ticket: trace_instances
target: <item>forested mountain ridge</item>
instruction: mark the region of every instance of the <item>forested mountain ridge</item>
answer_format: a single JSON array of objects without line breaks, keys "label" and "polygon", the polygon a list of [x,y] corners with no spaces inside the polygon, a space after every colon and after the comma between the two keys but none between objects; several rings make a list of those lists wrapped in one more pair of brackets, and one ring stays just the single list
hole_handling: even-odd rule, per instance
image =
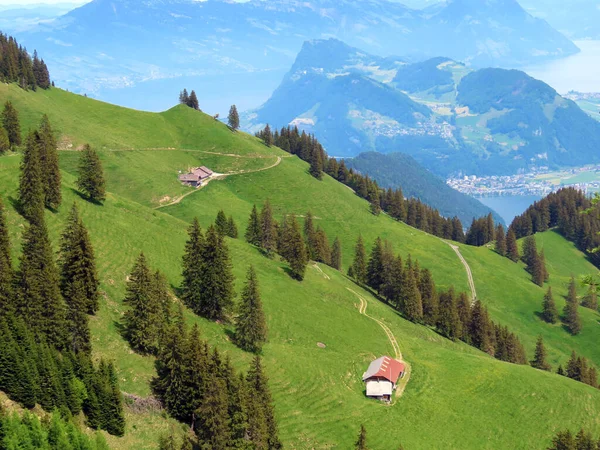
[{"label": "forested mountain ridge", "polygon": [[[478,449],[492,444],[495,448],[512,448],[516,437],[530,447],[549,444],[557,429],[585,427],[597,433],[595,421],[599,390],[552,373],[499,361],[467,344],[451,341],[423,325],[409,321],[344,275],[355,260],[355,244],[361,234],[368,263],[380,236],[406,264],[429,270],[438,292],[445,293],[454,285],[457,293],[470,291],[464,265],[449,244],[381,214],[376,216],[367,202],[325,173],[320,180],[311,174],[309,165],[293,155],[215,121],[213,117],[182,105],[157,115],[117,107],[56,89],[28,91],[6,84],[0,85],[0,98],[10,101],[19,114],[22,130],[36,130],[45,112],[57,138],[62,179],[62,203],[55,212],[45,211],[51,243],[57,243],[67,224],[72,204],[76,202],[95,251],[100,288],[99,311],[90,320],[92,355],[113,360],[121,389],[128,394],[124,403],[125,437],[105,436],[109,447],[119,449],[156,448],[160,435],[176,432],[179,440],[191,427],[168,418],[172,406],[156,406],[150,381],[158,376],[154,358],[132,350],[130,335],[122,333],[123,316],[133,310],[131,275],[142,250],[151,269],[163,272],[174,311],[185,297],[176,288],[183,285],[182,260],[197,216],[203,237],[227,245],[231,262],[236,306],[246,290],[249,265],[255,266],[269,337],[261,353],[272,396],[282,443],[287,447],[353,446],[362,422],[367,429],[369,446],[374,449],[455,446]],[[533,284],[522,263],[514,263],[485,247],[477,248],[455,243],[472,269],[478,297],[499,326],[499,338],[506,337],[505,326],[516,335],[531,359],[538,337],[542,333],[552,369],[566,365],[573,349],[596,367],[600,362],[597,346],[597,312],[581,310],[582,332],[576,337],[537,318],[545,290]],[[253,204],[261,211],[269,198],[273,219],[301,232],[306,218],[311,216],[318,243],[340,241],[342,272],[323,264],[307,263],[302,282],[292,277],[289,252],[267,239],[255,245],[246,242],[247,225],[252,222]],[[365,398],[361,377],[372,358],[394,351],[381,326],[358,310],[364,300],[368,315],[382,321],[397,338],[402,354],[413,370],[404,394],[388,407]],[[198,325],[202,337],[239,371],[247,372],[254,357],[237,347],[235,313],[220,323],[196,315],[193,308],[184,307],[183,313],[187,326]],[[558,308],[562,308],[566,272],[586,273],[592,266],[560,236],[540,235]],[[18,198],[20,153],[0,155],[0,196],[6,200],[6,217],[15,266],[26,223],[9,198]],[[85,142],[91,144],[104,168],[107,195],[102,205],[89,201],[79,186],[79,162]],[[204,165],[227,176],[197,190],[180,185],[177,174]],[[221,209],[239,228],[238,238],[216,236],[215,231],[223,225]],[[398,426],[379,434],[381,420],[393,420]],[[284,259],[268,253],[263,244],[287,254]],[[483,436],[471,431],[483,423],[491,432]],[[446,422],[459,405],[462,413],[456,421]],[[511,296],[507,299],[506,284],[511,282]],[[496,400],[496,408],[489,408],[490,397]]]}]

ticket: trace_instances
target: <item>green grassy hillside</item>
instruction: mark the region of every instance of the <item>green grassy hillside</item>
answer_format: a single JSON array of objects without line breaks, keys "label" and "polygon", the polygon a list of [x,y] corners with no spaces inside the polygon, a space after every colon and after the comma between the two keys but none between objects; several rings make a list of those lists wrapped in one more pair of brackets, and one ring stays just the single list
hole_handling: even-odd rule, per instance
[{"label": "green grassy hillside", "polygon": [[[283,440],[287,449],[351,448],[361,422],[369,429],[370,446],[375,450],[395,449],[400,442],[408,449],[453,448],[467,449],[544,448],[558,428],[583,426],[600,433],[600,391],[559,376],[500,362],[464,344],[448,341],[427,328],[409,323],[340,273],[326,267],[309,267],[304,283],[295,282],[286,273],[284,263],[266,258],[241,240],[230,240],[238,293],[248,264],[257,268],[269,329],[269,342],[263,350]],[[74,189],[75,152],[61,152],[64,203],[57,214],[46,213],[55,245],[71,203],[77,201],[96,250],[103,294],[99,315],[92,319],[94,354],[115,360],[123,391],[141,396],[151,395],[148,383],[153,374],[153,359],[133,354],[116,329],[122,314],[126,278],[138,253],[144,250],[152,266],[164,272],[172,286],[180,283],[181,258],[188,224],[195,215],[206,229],[221,208],[234,216],[242,232],[252,205],[270,198],[279,217],[286,212],[301,215],[310,209],[331,238],[339,236],[344,246],[344,267],[348,266],[354,241],[361,232],[368,244],[379,235],[391,240],[396,251],[411,254],[432,270],[438,285],[469,289],[464,267],[447,243],[387,218],[370,215],[369,205],[344,186],[327,177],[320,183],[307,173],[308,166],[296,158],[280,158],[282,151],[268,148],[252,137],[231,131],[202,114],[180,107],[163,114],[146,114],[107,105],[60,91],[25,93],[12,86],[0,85],[0,100],[11,96],[28,126],[34,126],[45,111],[63,136],[68,135],[78,144],[88,142],[99,149],[107,172],[109,194],[104,207],[84,202]],[[493,254],[490,250],[460,247],[474,272],[479,296],[490,307],[493,318],[508,325],[522,337],[531,355],[535,336],[546,326],[536,318],[527,319],[541,303],[542,290],[531,284],[523,268]],[[359,300],[350,288],[368,301],[368,315],[384,322],[396,337],[405,360],[412,364],[412,374],[403,396],[390,407],[364,398],[361,376],[372,358],[393,352],[386,335],[376,322],[358,312]],[[163,413],[129,413],[126,437],[108,439],[114,449],[154,449],[158,435],[169,427]],[[588,271],[587,262],[560,237],[550,233],[540,236],[554,283],[565,283],[564,269]],[[17,244],[25,224],[12,207],[18,183],[19,155],[0,156],[0,195],[6,200],[13,241]],[[547,330],[552,359],[563,361],[572,347],[593,359],[595,330],[588,315],[581,337],[571,338],[557,326]],[[231,175],[197,191],[186,190],[176,183],[177,171],[196,164],[212,165],[223,173],[265,168],[280,162],[267,170]],[[199,323],[204,337],[230,355],[238,368],[246,367],[251,357],[234,347],[227,336],[232,327],[204,321],[187,312],[188,321]],[[179,204],[153,210],[164,196],[175,197],[190,192]],[[153,125],[169,131],[170,135],[154,134],[156,141],[134,130],[152,131]],[[77,122],[59,118],[58,111],[78,117]],[[137,151],[109,151],[108,145]],[[228,155],[251,156],[243,162]],[[174,150],[141,150],[161,147]]]}]

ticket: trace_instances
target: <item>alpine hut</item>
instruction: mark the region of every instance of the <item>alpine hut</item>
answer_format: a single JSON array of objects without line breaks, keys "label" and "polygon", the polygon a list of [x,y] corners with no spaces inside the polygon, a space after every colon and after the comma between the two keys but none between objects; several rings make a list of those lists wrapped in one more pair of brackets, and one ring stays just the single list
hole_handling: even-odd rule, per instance
[{"label": "alpine hut", "polygon": [[180,175],[179,180],[184,184],[189,185],[195,187],[201,186],[203,182],[209,178],[213,175],[213,171],[204,166],[195,168],[189,173]]},{"label": "alpine hut", "polygon": [[405,369],[405,365],[398,361],[387,356],[383,356],[373,361],[369,366],[367,370],[363,375],[363,381],[366,385],[366,393],[367,397],[376,398],[385,401],[390,401],[394,390],[396,389],[398,379],[404,375]]}]

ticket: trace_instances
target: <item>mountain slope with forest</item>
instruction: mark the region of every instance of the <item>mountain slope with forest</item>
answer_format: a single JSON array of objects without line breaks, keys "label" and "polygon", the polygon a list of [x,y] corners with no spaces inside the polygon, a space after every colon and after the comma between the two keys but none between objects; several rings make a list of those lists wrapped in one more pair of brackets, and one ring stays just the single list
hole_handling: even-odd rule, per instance
[{"label": "mountain slope with forest", "polygon": [[[452,248],[442,241],[383,215],[372,215],[368,203],[327,175],[320,181],[311,176],[306,163],[249,135],[233,132],[213,118],[181,105],[161,114],[142,113],[108,105],[56,89],[27,93],[14,85],[1,84],[0,98],[11,100],[20,114],[23,130],[35,128],[45,112],[64,146],[60,153],[63,203],[57,212],[45,212],[52,242],[57,244],[73,202],[77,202],[95,248],[102,295],[98,314],[91,319],[93,354],[114,360],[122,390],[146,399],[151,393],[149,382],[155,374],[153,357],[134,354],[120,333],[128,275],[140,251],[144,251],[151,266],[162,271],[173,288],[181,285],[181,261],[190,223],[196,216],[205,231],[222,208],[234,219],[243,235],[253,204],[262,205],[269,197],[277,220],[288,214],[299,217],[311,212],[330,240],[339,236],[343,251],[342,272],[310,262],[302,283],[288,276],[288,264],[277,258],[271,259],[242,239],[225,238],[232,257],[236,292],[241,292],[248,265],[256,267],[270,337],[262,352],[283,443],[287,448],[352,447],[361,423],[368,429],[370,448],[384,450],[401,444],[407,448],[512,448],[517,440],[530,449],[548,445],[556,429],[585,427],[596,432],[600,391],[558,375],[499,361],[465,344],[448,340],[425,326],[412,323],[344,275],[353,260],[354,246],[360,232],[369,248],[378,236],[387,239],[404,260],[410,253],[422,268],[429,268],[440,291],[454,285],[459,292],[470,289],[464,266]],[[536,316],[544,291],[531,283],[523,267],[497,255],[491,249],[459,246],[473,270],[479,294],[495,321],[508,326],[520,337],[530,358],[540,329],[544,331],[551,365],[566,364],[572,348],[600,365],[594,341],[598,339],[597,312],[582,311],[584,334],[570,338],[560,326],[546,327]],[[403,395],[389,407],[365,398],[361,376],[371,359],[394,351],[382,327],[359,311],[360,301],[355,292],[367,302],[367,313],[385,324],[397,338],[403,358],[412,365],[412,373]],[[174,421],[165,419],[166,412],[125,405],[127,427],[123,438],[106,437],[110,447],[120,449],[155,448],[159,435],[169,430]],[[88,141],[96,149],[105,169],[108,196],[103,206],[83,200],[76,185],[78,147]],[[0,194],[5,201],[14,259],[19,255],[24,221],[10,201],[17,198],[19,154],[0,156]],[[202,319],[185,308],[186,322],[199,324],[203,338],[230,357],[235,368],[246,371],[252,356],[236,347],[231,339],[232,325]],[[586,260],[563,239],[558,237],[543,247],[552,266],[550,283],[563,293],[564,273],[561,265],[570,261],[579,273],[591,270]],[[205,164],[231,174],[198,190],[182,187],[176,182],[178,170]],[[177,198],[190,194],[168,207],[154,209],[164,197]],[[379,433],[382,422],[397,425]],[[511,297],[506,296],[506,284],[511,282]]]}]

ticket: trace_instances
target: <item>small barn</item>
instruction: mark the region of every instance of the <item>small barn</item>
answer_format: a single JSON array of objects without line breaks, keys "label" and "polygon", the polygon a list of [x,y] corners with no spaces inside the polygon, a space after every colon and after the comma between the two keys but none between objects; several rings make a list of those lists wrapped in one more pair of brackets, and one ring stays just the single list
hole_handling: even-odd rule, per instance
[{"label": "small barn", "polygon": [[405,365],[398,361],[387,356],[383,356],[373,361],[369,366],[367,370],[363,375],[363,380],[366,386],[366,393],[367,397],[376,398],[385,401],[390,401],[394,390],[396,389],[398,380],[405,375]]},{"label": "small barn", "polygon": [[194,187],[200,186],[203,182],[207,180],[213,175],[213,171],[204,166],[192,169],[189,173],[180,175],[179,180],[184,184]]}]

